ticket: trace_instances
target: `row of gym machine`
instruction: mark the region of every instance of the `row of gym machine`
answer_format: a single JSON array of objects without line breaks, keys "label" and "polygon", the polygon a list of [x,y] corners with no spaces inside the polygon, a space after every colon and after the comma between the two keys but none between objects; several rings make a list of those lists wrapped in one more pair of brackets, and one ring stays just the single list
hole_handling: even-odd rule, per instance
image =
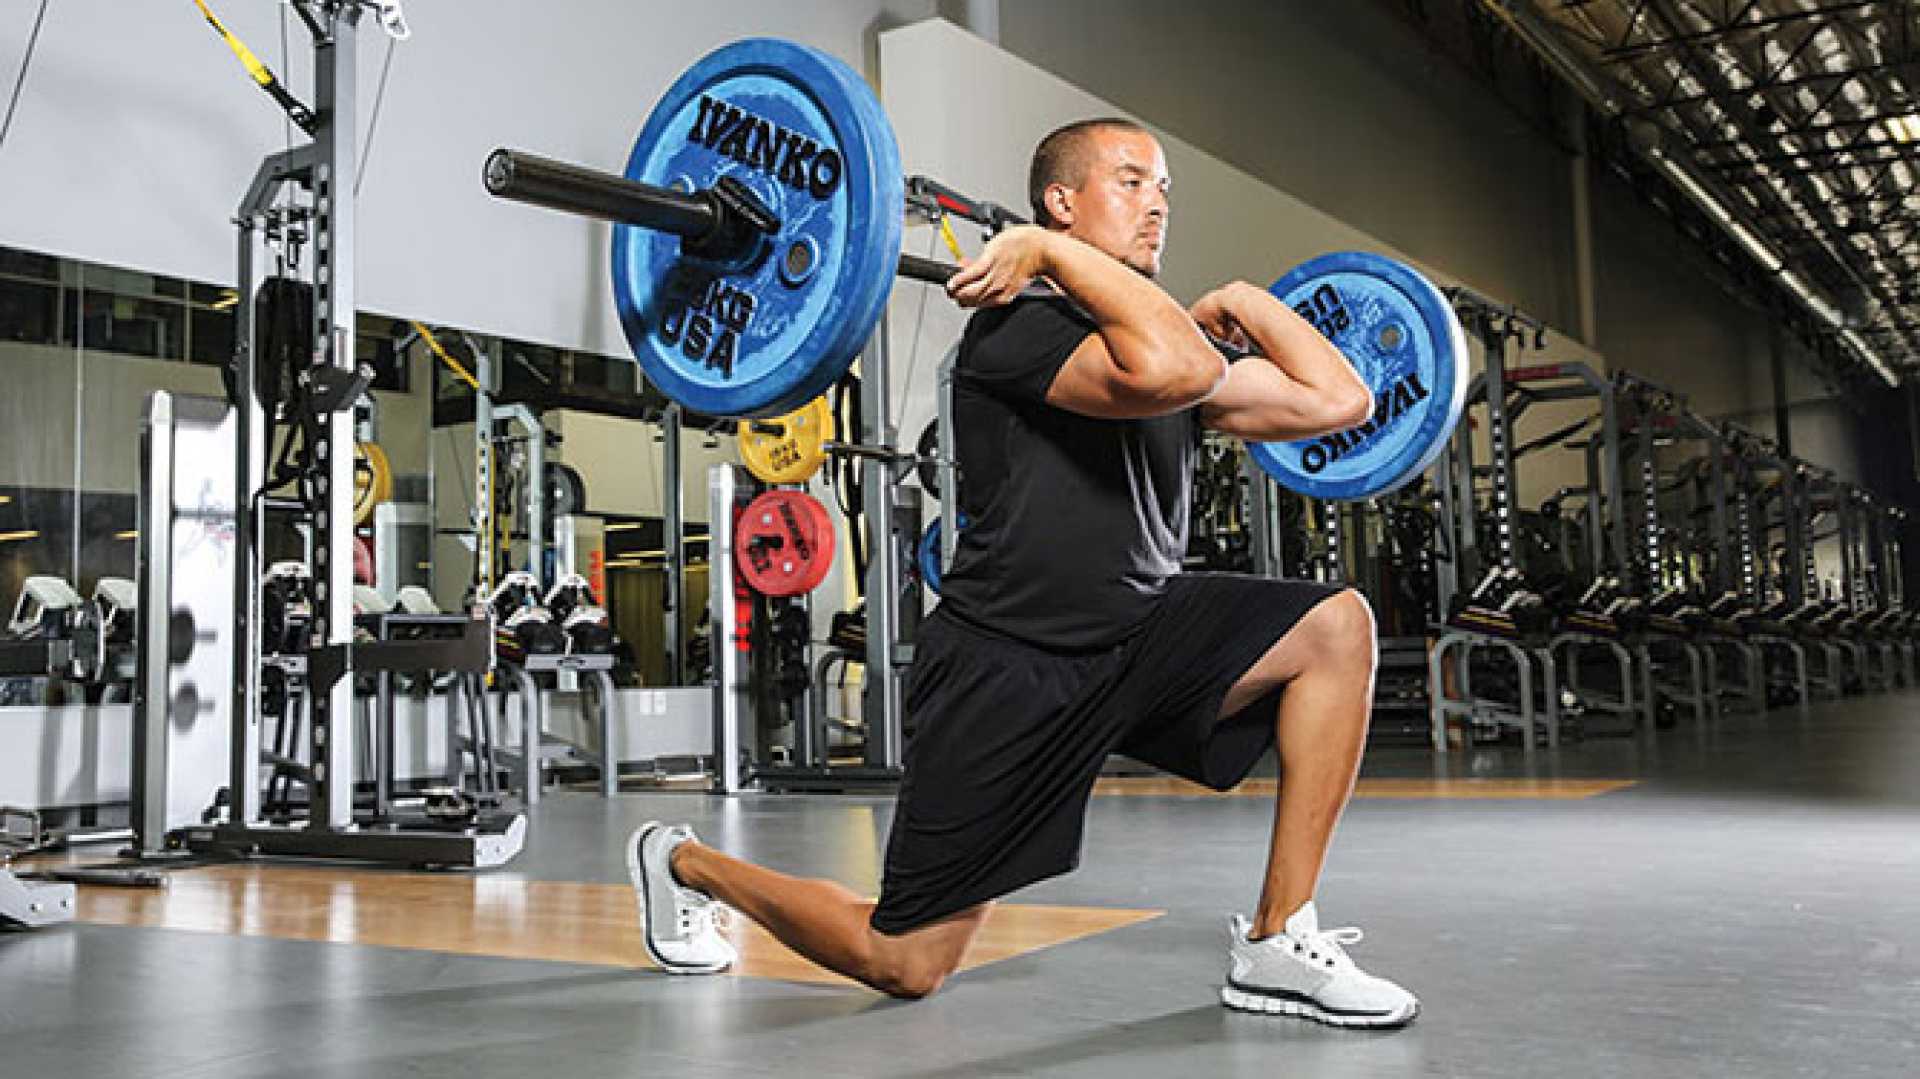
[{"label": "row of gym machine", "polygon": [[[1768,439],[1734,424],[1703,417],[1677,391],[1621,370],[1604,377],[1584,363],[1506,363],[1513,342],[1540,344],[1545,333],[1513,312],[1484,309],[1472,319],[1489,361],[1469,389],[1469,413],[1486,433],[1485,461],[1478,461],[1472,428],[1462,427],[1437,473],[1441,515],[1454,558],[1440,564],[1437,587],[1446,627],[1428,656],[1431,734],[1436,751],[1448,750],[1450,720],[1461,719],[1470,733],[1517,727],[1529,749],[1539,736],[1556,745],[1565,727],[1651,731],[1685,714],[1697,720],[1912,684],[1915,623],[1904,607],[1899,542],[1902,511],[1817,465],[1786,456]],[[1577,456],[1576,478],[1529,510],[1516,505],[1516,470],[1528,457],[1558,450]],[[1517,424],[1528,410],[1555,401],[1581,402],[1586,414],[1530,440],[1518,441]]]},{"label": "row of gym machine", "polygon": [[[1316,502],[1279,490],[1222,443],[1205,453],[1196,488],[1194,564],[1351,583],[1370,596],[1381,628],[1381,667],[1376,689],[1375,732],[1428,739],[1436,752],[1517,732],[1526,751],[1576,735],[1650,733],[1686,717],[1704,719],[1914,685],[1920,619],[1904,605],[1899,534],[1907,512],[1741,426],[1699,415],[1680,392],[1625,371],[1604,373],[1581,361],[1548,362],[1547,331],[1536,319],[1465,289],[1453,289],[1456,312],[1486,361],[1469,385],[1466,410],[1445,453],[1424,479],[1371,503]],[[1518,475],[1523,466],[1550,478],[1553,488],[1533,506],[1522,505]]]}]

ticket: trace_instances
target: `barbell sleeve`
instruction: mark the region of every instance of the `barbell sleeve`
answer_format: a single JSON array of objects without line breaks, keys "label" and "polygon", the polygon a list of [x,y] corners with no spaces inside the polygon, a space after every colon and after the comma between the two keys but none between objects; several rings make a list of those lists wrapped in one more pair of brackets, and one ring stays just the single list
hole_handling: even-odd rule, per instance
[{"label": "barbell sleeve", "polygon": [[[498,148],[488,156],[482,173],[486,189],[494,196],[579,215],[670,233],[695,242],[725,226],[726,208],[706,192],[683,192],[516,150]],[[899,276],[943,287],[960,267],[919,256],[901,254],[898,269]]]},{"label": "barbell sleeve", "polygon": [[702,193],[687,193],[516,150],[498,148],[487,157],[483,171],[484,185],[493,196],[524,202],[579,215],[656,230],[694,239],[707,235],[720,224],[720,213],[712,199]]}]

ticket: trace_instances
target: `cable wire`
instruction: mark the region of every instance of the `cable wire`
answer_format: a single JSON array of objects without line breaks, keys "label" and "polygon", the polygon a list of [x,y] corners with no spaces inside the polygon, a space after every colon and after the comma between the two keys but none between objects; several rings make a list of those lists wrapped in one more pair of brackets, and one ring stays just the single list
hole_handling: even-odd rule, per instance
[{"label": "cable wire", "polygon": [[[290,51],[286,7],[283,3],[278,9],[281,52],[281,62],[280,69],[291,77],[290,62]],[[293,147],[293,142],[291,116],[283,111],[283,128],[286,154],[290,155]],[[276,199],[276,204],[290,204],[292,200],[292,191],[284,184]]]},{"label": "cable wire", "polygon": [[11,95],[4,122],[0,124],[0,148],[3,148],[11,128],[30,65],[33,59],[45,14],[49,5],[49,0],[41,0],[25,50]]},{"label": "cable wire", "polygon": [[[909,400],[916,368],[928,297],[933,286],[927,286],[920,289],[906,372],[899,391],[902,400]],[[936,241],[944,237],[952,249],[958,247],[947,224],[944,213],[940,219],[941,229],[937,229],[928,236],[927,256],[931,257]]]},{"label": "cable wire", "polygon": [[363,182],[388,83],[388,78],[397,39],[390,36],[387,43],[387,48],[363,146],[360,153],[353,193],[358,196]]}]

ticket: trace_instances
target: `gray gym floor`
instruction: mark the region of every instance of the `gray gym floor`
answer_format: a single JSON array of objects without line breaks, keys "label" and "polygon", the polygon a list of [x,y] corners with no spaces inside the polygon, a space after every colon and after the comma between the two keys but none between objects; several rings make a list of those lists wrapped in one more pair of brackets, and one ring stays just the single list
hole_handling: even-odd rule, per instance
[{"label": "gray gym floor", "polygon": [[[1370,777],[1620,777],[1638,786],[1582,800],[1362,799],[1347,814],[1320,897],[1325,924],[1363,926],[1358,962],[1419,992],[1424,1013],[1407,1031],[1369,1034],[1224,1011],[1216,1001],[1225,913],[1253,902],[1271,807],[1259,798],[1097,797],[1081,870],[1018,895],[1013,902],[1160,909],[1162,917],[965,972],[929,1001],[899,1004],[862,991],[749,977],[672,978],[649,971],[102,925],[0,935],[0,1074],[11,1077],[437,1076],[736,1075],[936,1076],[1027,1075],[1913,1076],[1920,1070],[1920,697],[1909,692],[1665,730],[1652,742],[1616,739],[1570,744],[1525,766],[1515,745],[1453,754],[1441,765],[1423,748],[1378,747],[1368,758]],[[887,799],[820,796],[724,800],[665,793],[553,797],[538,809],[530,849],[507,873],[534,879],[621,882],[619,838],[653,816],[689,819],[713,843],[788,871],[833,876],[869,892],[889,812]]]}]

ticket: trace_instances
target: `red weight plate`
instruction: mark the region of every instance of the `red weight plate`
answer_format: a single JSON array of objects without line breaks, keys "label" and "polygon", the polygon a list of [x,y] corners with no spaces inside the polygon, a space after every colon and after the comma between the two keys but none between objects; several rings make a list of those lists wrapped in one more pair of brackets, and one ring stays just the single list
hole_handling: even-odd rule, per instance
[{"label": "red weight plate", "polygon": [[785,597],[801,595],[819,586],[830,570],[835,552],[835,535],[830,515],[818,501],[801,491],[773,490],[759,496],[748,505],[738,524],[735,542],[740,573],[750,586],[764,595]]}]

